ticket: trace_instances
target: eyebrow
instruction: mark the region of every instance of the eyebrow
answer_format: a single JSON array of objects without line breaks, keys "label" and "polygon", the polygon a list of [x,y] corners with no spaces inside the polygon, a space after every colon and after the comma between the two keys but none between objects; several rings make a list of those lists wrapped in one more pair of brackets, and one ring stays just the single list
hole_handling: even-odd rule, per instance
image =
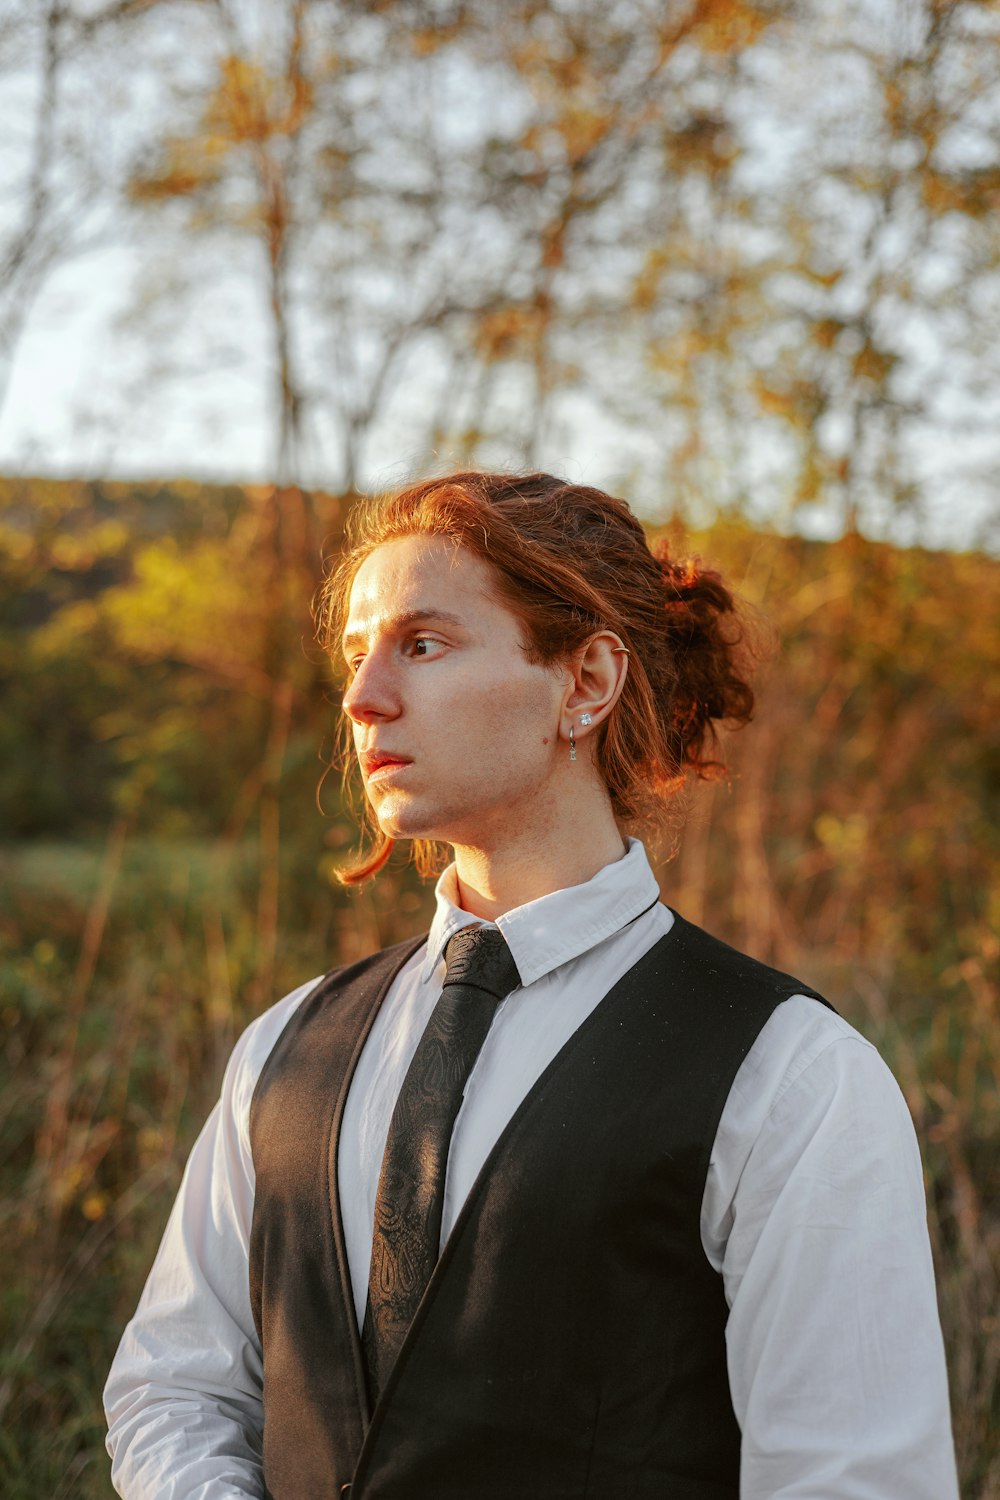
[{"label": "eyebrow", "polygon": [[[390,618],[384,622],[384,628],[392,634],[418,623],[440,623],[463,627],[465,623],[460,616],[451,612],[431,607],[414,609]],[[364,640],[364,632],[359,629],[345,632],[340,646],[345,656],[353,646]]]}]

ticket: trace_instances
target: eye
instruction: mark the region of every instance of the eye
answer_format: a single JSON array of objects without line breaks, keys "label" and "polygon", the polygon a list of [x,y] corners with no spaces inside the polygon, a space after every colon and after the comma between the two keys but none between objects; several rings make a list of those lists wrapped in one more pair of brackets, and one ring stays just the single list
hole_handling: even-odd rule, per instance
[{"label": "eye", "polygon": [[426,658],[434,653],[433,648],[439,647],[444,644],[436,638],[430,636],[422,635],[411,638],[407,644],[409,654],[419,658]]}]

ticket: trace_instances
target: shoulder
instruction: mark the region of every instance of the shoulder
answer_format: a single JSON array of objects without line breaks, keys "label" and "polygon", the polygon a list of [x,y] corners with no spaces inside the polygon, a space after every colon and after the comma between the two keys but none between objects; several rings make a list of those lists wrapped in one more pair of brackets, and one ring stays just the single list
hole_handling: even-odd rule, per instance
[{"label": "shoulder", "polygon": [[829,1094],[841,1081],[861,1072],[867,1079],[874,1075],[883,1087],[899,1093],[893,1077],[870,1041],[825,1003],[821,1003],[811,991],[802,990],[792,994],[772,1011],[733,1084],[734,1101],[755,1101],[761,1119],[781,1108],[785,1094],[799,1086],[806,1092]]},{"label": "shoulder", "polygon": [[895,1078],[873,1044],[843,1018],[809,994],[798,993],[776,1007],[759,1034],[736,1077],[720,1129],[733,1128],[752,1143],[768,1127],[802,1133],[831,1115],[896,1128],[901,1120],[912,1135],[908,1109]]},{"label": "shoulder", "polygon": [[772,1012],[733,1082],[712,1154],[717,1171],[735,1189],[747,1165],[777,1182],[810,1153],[816,1161],[831,1148],[837,1159],[852,1169],[876,1155],[891,1156],[896,1168],[920,1178],[921,1163],[912,1120],[899,1085],[874,1046],[844,1019],[806,995],[794,995]]},{"label": "shoulder", "polygon": [[250,1023],[239,1039],[231,1057],[230,1066],[239,1072],[243,1082],[253,1087],[265,1063],[293,1019],[300,1011],[318,1008],[332,1003],[351,986],[357,984],[374,987],[418,960],[425,938],[420,937],[380,950],[348,965],[338,966],[298,987],[273,1004],[260,1016]]},{"label": "shoulder", "polygon": [[[903,1125],[912,1136],[908,1109],[894,1077],[871,1042],[840,1016],[823,996],[798,979],[742,953],[675,913],[668,935],[671,967],[689,968],[698,975],[697,991],[716,999],[717,1022],[749,1005],[762,1022],[733,1080],[719,1129],[718,1147],[726,1148],[731,1134],[738,1133],[742,1148],[749,1149],[768,1121],[792,1115],[804,1122],[812,1112],[854,1111],[858,1118]],[[701,976],[711,981],[702,987]]]},{"label": "shoulder", "polygon": [[767,1106],[760,1132],[773,1144],[787,1137],[792,1151],[797,1140],[803,1149],[810,1140],[829,1142],[846,1162],[853,1150],[860,1161],[881,1153],[893,1156],[898,1169],[904,1164],[918,1179],[921,1175],[918,1147],[909,1109],[896,1079],[876,1048],[842,1017],[821,1008],[804,996],[796,996],[777,1009],[759,1038],[754,1063],[760,1074]]},{"label": "shoulder", "polygon": [[316,976],[282,997],[249,1024],[237,1040],[226,1067],[222,1088],[222,1104],[240,1121],[241,1135],[245,1134],[251,1103],[258,1079],[272,1051],[288,1024],[306,999],[324,983],[325,976]]},{"label": "shoulder", "polygon": [[426,938],[421,936],[375,952],[349,965],[338,966],[290,992],[251,1023],[237,1042],[227,1072],[235,1106],[242,1120],[248,1120],[255,1093],[268,1064],[282,1053],[283,1044],[293,1032],[326,1012],[347,994],[374,996],[404,970],[420,962]]},{"label": "shoulder", "polygon": [[824,1183],[830,1191],[862,1177],[872,1189],[889,1179],[907,1183],[913,1202],[922,1202],[922,1172],[918,1146],[908,1107],[895,1078],[875,1047],[844,1019],[809,995],[795,994],[777,1006],[761,1030],[735,1078],[718,1127],[703,1207],[702,1234],[711,1260],[720,1262],[733,1222],[737,1198],[744,1203],[744,1219],[749,1188],[760,1203],[774,1201],[796,1174]]},{"label": "shoulder", "polygon": [[808,995],[828,1006],[827,1001],[807,984],[791,975],[776,969],[734,948],[713,934],[689,921],[669,907],[672,923],[668,935],[672,965],[682,969],[689,965],[696,966],[707,976],[711,976],[722,995],[729,998],[736,988],[743,993],[756,993],[772,1002],[796,994]]}]

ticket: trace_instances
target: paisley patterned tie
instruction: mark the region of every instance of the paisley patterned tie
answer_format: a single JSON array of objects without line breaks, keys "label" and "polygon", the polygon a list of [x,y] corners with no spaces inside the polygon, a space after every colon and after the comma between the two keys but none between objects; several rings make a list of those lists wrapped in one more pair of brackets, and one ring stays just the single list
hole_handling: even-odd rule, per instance
[{"label": "paisley patterned tie", "polygon": [[445,947],[446,973],[442,993],[422,1035],[404,1079],[389,1126],[376,1199],[368,1300],[362,1334],[370,1401],[375,1406],[438,1259],[447,1161],[452,1131],[470,1073],[483,1044],[500,1001],[521,984],[517,968],[504,938],[496,928],[468,927],[455,934]]}]

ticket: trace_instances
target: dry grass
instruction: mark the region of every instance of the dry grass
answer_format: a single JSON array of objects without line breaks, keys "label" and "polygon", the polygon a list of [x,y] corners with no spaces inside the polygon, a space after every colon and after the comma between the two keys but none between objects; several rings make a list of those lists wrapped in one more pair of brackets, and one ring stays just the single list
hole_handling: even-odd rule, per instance
[{"label": "dry grass", "polygon": [[[675,858],[661,870],[666,898],[725,939],[814,983],[883,1051],[904,1088],[925,1151],[930,1223],[948,1352],[963,1500],[1000,1500],[998,1273],[1000,1269],[1000,1025],[996,983],[1000,897],[997,879],[1000,689],[1000,569],[987,559],[904,554],[851,539],[828,548],[721,527],[697,543],[770,614],[785,645],[762,696],[758,721],[731,746],[732,780],[699,789]],[[138,1296],[190,1143],[212,1101],[234,1036],[268,999],[326,968],[423,928],[430,898],[407,870],[390,868],[374,887],[348,896],[326,878],[345,826],[310,813],[326,707],[299,708],[292,743],[304,746],[281,786],[281,846],[272,837],[265,876],[247,817],[220,809],[218,837],[194,837],[167,825],[169,777],[190,800],[180,771],[205,761],[221,789],[217,738],[229,712],[226,699],[202,741],[196,673],[170,688],[190,693],[187,738],[141,741],[142,786],[156,790],[163,826],[140,833],[127,797],[99,843],[34,843],[0,856],[0,1015],[5,1033],[0,1101],[0,1251],[4,1264],[4,1352],[0,1369],[0,1488],[8,1500],[110,1496],[99,1393],[118,1335]],[[257,915],[262,888],[278,920],[263,952]],[[130,692],[127,662],[115,693]]]}]

